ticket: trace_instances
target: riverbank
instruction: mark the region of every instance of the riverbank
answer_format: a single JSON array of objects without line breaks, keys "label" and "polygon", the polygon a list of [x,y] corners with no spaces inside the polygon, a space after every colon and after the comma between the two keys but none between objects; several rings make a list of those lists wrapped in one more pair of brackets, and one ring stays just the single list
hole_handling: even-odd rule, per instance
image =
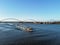
[{"label": "riverbank", "polygon": [[57,22],[27,22],[21,21],[22,22],[19,21],[14,22],[16,21],[13,22],[11,20],[10,22],[8,21],[9,22],[5,21],[5,22],[0,21],[0,23],[29,23],[40,24],[60,24],[60,20],[59,22],[55,21]]}]

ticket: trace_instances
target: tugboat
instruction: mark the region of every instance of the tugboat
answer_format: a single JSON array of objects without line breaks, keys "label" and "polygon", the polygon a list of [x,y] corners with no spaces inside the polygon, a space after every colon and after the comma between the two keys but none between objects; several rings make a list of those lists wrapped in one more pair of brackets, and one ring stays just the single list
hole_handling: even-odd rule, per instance
[{"label": "tugboat", "polygon": [[17,29],[29,32],[32,32],[33,31],[32,28],[22,24],[18,25],[16,25],[16,27]]}]

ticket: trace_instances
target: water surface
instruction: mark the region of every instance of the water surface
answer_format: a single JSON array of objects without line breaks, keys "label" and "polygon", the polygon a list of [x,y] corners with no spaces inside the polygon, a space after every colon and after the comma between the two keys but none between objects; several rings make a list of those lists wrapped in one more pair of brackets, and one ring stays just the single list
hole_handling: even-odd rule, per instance
[{"label": "water surface", "polygon": [[[60,24],[35,24],[29,23],[23,24],[29,26],[33,28],[33,32],[27,32],[19,30],[18,31],[15,27],[15,24],[14,23],[8,24],[10,23],[6,24],[8,23],[0,23],[0,45],[60,45]],[[12,26],[12,24],[13,24],[13,25]]]}]

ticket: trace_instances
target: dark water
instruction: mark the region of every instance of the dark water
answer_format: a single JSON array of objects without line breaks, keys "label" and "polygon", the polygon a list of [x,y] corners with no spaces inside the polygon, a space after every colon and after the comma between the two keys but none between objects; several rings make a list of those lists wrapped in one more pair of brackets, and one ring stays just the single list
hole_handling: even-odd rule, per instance
[{"label": "dark water", "polygon": [[11,25],[13,24],[9,24],[5,23],[7,24],[3,23],[0,23],[0,45],[60,45],[60,24],[30,24],[32,23],[28,24],[28,23],[24,25],[31,26],[33,28],[33,32],[27,32],[19,30],[18,31],[15,27],[15,24]]}]

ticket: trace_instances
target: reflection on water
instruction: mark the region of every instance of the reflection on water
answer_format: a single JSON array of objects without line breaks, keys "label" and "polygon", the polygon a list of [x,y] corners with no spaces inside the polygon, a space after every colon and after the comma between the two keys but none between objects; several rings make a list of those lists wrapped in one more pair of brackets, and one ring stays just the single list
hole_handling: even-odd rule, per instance
[{"label": "reflection on water", "polygon": [[60,25],[56,24],[38,24],[26,23],[25,25],[31,26],[32,27],[34,32],[27,32],[19,30],[18,31],[15,27],[15,24],[13,23],[9,24],[11,23],[5,24],[7,23],[0,23],[0,45],[60,45]]}]

